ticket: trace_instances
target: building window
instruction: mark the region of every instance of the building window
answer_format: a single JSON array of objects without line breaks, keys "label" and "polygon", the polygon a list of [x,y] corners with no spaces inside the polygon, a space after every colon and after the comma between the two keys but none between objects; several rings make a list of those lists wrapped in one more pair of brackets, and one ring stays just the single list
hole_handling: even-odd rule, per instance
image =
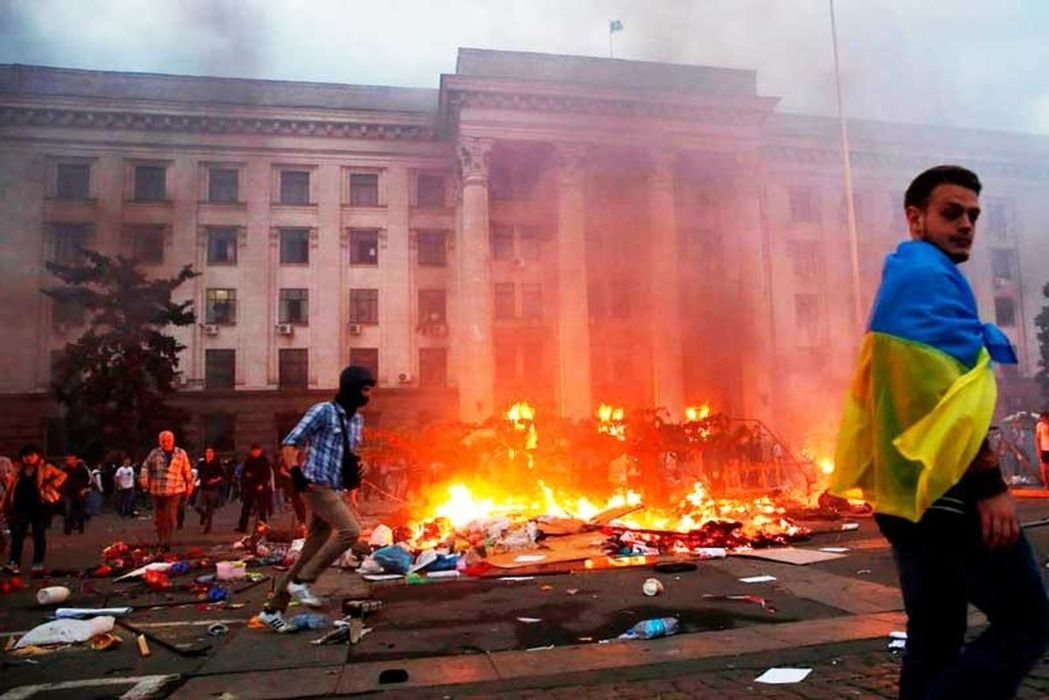
[{"label": "building window", "polygon": [[523,259],[530,260],[536,260],[540,258],[541,250],[539,232],[537,228],[533,226],[522,226],[518,228],[518,250],[519,254]]},{"label": "building window", "polygon": [[379,232],[376,228],[368,230],[350,230],[350,263],[356,265],[378,265],[378,250]]},{"label": "building window", "polygon": [[239,173],[237,169],[215,168],[208,168],[208,201],[214,203],[238,203],[238,187]]},{"label": "building window", "polygon": [[516,159],[508,159],[495,162],[490,169],[489,188],[492,199],[501,201],[528,200],[533,199],[538,177],[538,171],[531,163]]},{"label": "building window", "polygon": [[279,389],[305,389],[308,385],[308,349],[279,349]]},{"label": "building window", "polygon": [[308,289],[287,288],[279,290],[278,322],[299,325],[308,325]]},{"label": "building window", "polygon": [[235,448],[235,414],[223,413],[203,414],[203,424],[204,444],[213,448],[218,452],[233,452]]},{"label": "building window", "polygon": [[359,288],[350,290],[350,298],[349,319],[350,323],[363,324],[375,324],[379,323],[378,306],[378,289],[364,289]]},{"label": "building window", "polygon": [[496,320],[503,320],[512,319],[516,316],[515,299],[515,291],[513,283],[495,283],[494,304],[494,315]]},{"label": "building window", "polygon": [[496,260],[508,260],[514,257],[514,249],[513,230],[512,226],[497,224],[493,224],[491,228],[491,250],[492,258]]},{"label": "building window", "polygon": [[298,206],[310,204],[310,171],[282,170],[280,174],[280,204]]},{"label": "building window", "polygon": [[1013,299],[1009,297],[995,297],[994,301],[995,305],[995,312],[996,324],[1003,327],[1012,327],[1016,326],[1016,314],[1015,303]]},{"label": "building window", "polygon": [[1015,251],[1010,249],[1003,249],[997,248],[991,250],[991,263],[993,280],[996,285],[1002,285],[1014,281],[1015,259]]},{"label": "building window", "polygon": [[205,302],[205,324],[234,325],[236,321],[236,289],[220,288],[207,288]]},{"label": "building window", "polygon": [[166,166],[139,165],[134,167],[134,200],[142,202],[153,201],[162,201],[166,199]]},{"label": "building window", "polygon": [[795,327],[807,342],[814,340],[818,333],[820,317],[820,309],[819,296],[815,294],[795,294]]},{"label": "building window", "polygon": [[418,291],[419,323],[421,327],[433,324],[442,324],[446,323],[446,293],[444,289],[429,289]]},{"label": "building window", "polygon": [[58,163],[56,174],[56,197],[61,200],[87,200],[90,196],[90,165],[85,163]]},{"label": "building window", "polygon": [[523,283],[522,287],[521,310],[523,318],[530,319],[541,319],[543,315],[542,285],[537,283]]},{"label": "building window", "polygon": [[418,233],[418,265],[425,266],[445,267],[447,263],[446,248],[446,234],[442,231],[427,231]]},{"label": "building window", "polygon": [[809,240],[788,240],[787,249],[795,278],[799,281],[806,282],[815,282],[823,278],[823,258],[822,249],[819,241]]},{"label": "building window", "polygon": [[83,261],[83,251],[88,245],[90,229],[88,224],[65,224],[53,224],[54,247],[52,261],[59,264],[68,265],[80,265]]},{"label": "building window", "polygon": [[139,263],[147,265],[158,265],[164,263],[165,230],[164,226],[139,226],[132,229],[132,233],[134,256]]},{"label": "building window", "polygon": [[447,350],[443,348],[419,348],[419,386],[447,386]]},{"label": "building window", "polygon": [[379,178],[378,174],[372,173],[350,173],[350,202],[351,206],[379,206]]},{"label": "building window", "polygon": [[238,232],[236,228],[208,228],[207,233],[207,264],[212,265],[237,265],[237,252]]},{"label": "building window", "polygon": [[356,347],[350,349],[350,364],[360,366],[368,369],[374,379],[379,376],[379,352],[378,348],[366,348]]},{"label": "building window", "polygon": [[235,349],[206,349],[205,354],[205,389],[233,389],[235,382]]},{"label": "building window", "polygon": [[84,324],[85,320],[85,307],[75,299],[61,299],[55,298],[52,303],[52,324],[58,326],[80,326]]},{"label": "building window", "polygon": [[811,188],[803,188],[798,187],[789,189],[789,203],[792,221],[798,223],[805,223],[818,221],[818,214],[815,193]]},{"label": "building window", "polygon": [[288,229],[280,229],[280,264],[309,264],[309,229],[299,228],[290,228]]},{"label": "building window", "polygon": [[428,174],[420,174],[417,179],[417,205],[420,207],[431,207],[440,208],[445,206],[445,185],[443,176]]}]

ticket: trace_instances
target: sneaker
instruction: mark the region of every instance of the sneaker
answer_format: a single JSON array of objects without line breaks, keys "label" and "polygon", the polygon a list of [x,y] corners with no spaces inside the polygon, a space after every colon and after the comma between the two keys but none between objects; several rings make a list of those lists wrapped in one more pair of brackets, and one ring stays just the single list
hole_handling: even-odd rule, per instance
[{"label": "sneaker", "polygon": [[279,610],[269,611],[263,610],[258,616],[260,622],[275,632],[280,633],[286,633],[294,631],[292,627],[284,618],[283,615]]},{"label": "sneaker", "polygon": [[288,593],[300,604],[315,608],[322,607],[323,601],[309,590],[308,584],[304,583],[297,584],[293,582],[289,582],[287,586]]}]

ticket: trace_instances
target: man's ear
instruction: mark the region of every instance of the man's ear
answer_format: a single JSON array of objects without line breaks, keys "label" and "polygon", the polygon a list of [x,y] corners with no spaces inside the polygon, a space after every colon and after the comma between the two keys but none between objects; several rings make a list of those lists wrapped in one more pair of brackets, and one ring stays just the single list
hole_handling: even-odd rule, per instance
[{"label": "man's ear", "polygon": [[922,237],[922,226],[921,219],[923,212],[921,208],[913,205],[906,207],[905,212],[909,233],[912,240],[920,240]]}]

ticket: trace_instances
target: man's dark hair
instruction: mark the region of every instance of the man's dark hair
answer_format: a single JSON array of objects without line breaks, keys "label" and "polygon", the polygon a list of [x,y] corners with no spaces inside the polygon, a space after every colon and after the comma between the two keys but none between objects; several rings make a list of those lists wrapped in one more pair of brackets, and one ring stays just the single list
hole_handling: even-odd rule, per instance
[{"label": "man's dark hair", "polygon": [[35,444],[25,444],[19,451],[19,458],[20,460],[32,454],[43,455],[41,448]]},{"label": "man's dark hair", "polygon": [[924,209],[933,191],[938,186],[944,184],[956,185],[971,190],[977,194],[981,191],[982,185],[977,175],[968,169],[955,165],[941,165],[929,169],[918,175],[910,184],[906,191],[904,199],[904,209],[913,206]]}]

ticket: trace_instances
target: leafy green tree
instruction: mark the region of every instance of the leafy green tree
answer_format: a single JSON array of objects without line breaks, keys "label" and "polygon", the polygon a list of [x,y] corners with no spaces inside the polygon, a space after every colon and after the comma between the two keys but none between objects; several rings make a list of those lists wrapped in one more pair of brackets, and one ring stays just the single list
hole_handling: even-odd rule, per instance
[{"label": "leafy green tree", "polygon": [[175,388],[179,352],[186,347],[164,332],[172,326],[187,326],[196,322],[191,301],[173,303],[172,292],[186,281],[200,275],[187,264],[172,278],[148,279],[134,259],[121,256],[110,257],[91,250],[84,250],[82,263],[73,265],[47,263],[47,267],[64,285],[41,290],[57,302],[78,305],[86,312],[88,328],[80,338],[66,345],[55,364],[52,387],[56,400],[65,408],[67,438],[73,446],[90,453],[116,449],[138,452],[154,443],[157,430],[163,426],[174,429],[184,421],[184,414],[166,403]]},{"label": "leafy green tree", "polygon": [[[1043,400],[1049,404],[1049,302],[1042,308],[1035,320],[1040,351],[1039,371],[1035,376],[1041,387]],[[1042,289],[1044,297],[1049,301],[1049,282]]]}]

